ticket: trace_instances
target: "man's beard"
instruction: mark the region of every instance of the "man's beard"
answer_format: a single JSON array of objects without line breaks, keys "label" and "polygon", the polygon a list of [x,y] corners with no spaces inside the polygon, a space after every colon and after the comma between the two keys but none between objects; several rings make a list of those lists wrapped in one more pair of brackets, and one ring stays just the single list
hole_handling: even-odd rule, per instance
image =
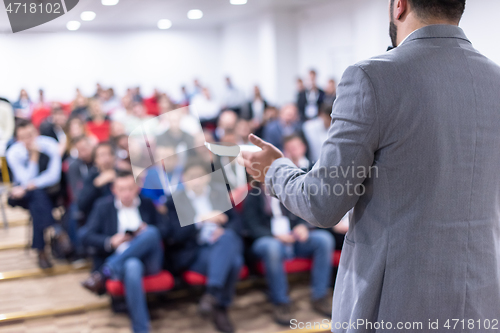
[{"label": "man's beard", "polygon": [[393,20],[391,18],[389,33],[392,43],[392,44],[395,49],[398,45],[397,44],[397,33],[398,29]]},{"label": "man's beard", "polygon": [[394,22],[393,14],[394,10],[394,0],[391,0],[390,7],[390,15],[391,19],[390,20],[390,26],[389,33],[392,43],[392,44],[395,49],[397,46],[397,27]]}]

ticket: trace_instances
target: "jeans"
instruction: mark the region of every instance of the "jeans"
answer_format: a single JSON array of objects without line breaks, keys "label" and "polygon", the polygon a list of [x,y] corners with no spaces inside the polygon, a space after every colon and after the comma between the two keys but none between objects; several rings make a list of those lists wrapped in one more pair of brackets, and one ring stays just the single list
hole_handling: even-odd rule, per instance
[{"label": "jeans", "polygon": [[48,194],[42,189],[37,189],[35,190],[26,192],[25,196],[20,199],[15,199],[9,198],[8,204],[14,207],[19,206],[25,209],[28,209],[33,221],[33,229],[32,248],[39,250],[45,249],[44,230],[48,227],[54,225],[55,221],[52,214],[53,204]]},{"label": "jeans", "polygon": [[131,241],[130,245],[126,250],[119,254],[114,254],[107,258],[103,270],[108,269],[111,273],[113,278],[121,280],[124,284],[125,288],[125,296],[127,305],[131,319],[134,333],[146,333],[150,331],[149,316],[145,293],[143,287],[142,280],[143,276],[157,274],[161,271],[163,260],[163,252],[160,233],[156,227],[150,225]]},{"label": "jeans", "polygon": [[[331,258],[335,242],[333,237],[327,230],[311,230],[307,241],[303,243],[297,242],[293,244],[293,254],[297,257],[305,258],[312,257],[313,261],[311,285],[312,291],[312,299],[316,300],[326,296],[331,280],[332,267]],[[274,237],[266,236],[256,240],[252,246],[252,251],[260,258],[264,261],[266,278],[270,291],[271,301],[275,304],[286,304],[291,303],[288,294],[288,282],[284,266],[284,261],[288,259],[292,259],[287,253],[287,246]]]},{"label": "jeans", "polygon": [[223,235],[212,245],[205,245],[200,248],[196,259],[189,269],[207,276],[207,290],[212,291],[218,302],[218,305],[222,307],[228,307],[230,304],[234,295],[235,289],[243,263],[242,248],[242,242],[240,237],[231,229],[226,229]]}]

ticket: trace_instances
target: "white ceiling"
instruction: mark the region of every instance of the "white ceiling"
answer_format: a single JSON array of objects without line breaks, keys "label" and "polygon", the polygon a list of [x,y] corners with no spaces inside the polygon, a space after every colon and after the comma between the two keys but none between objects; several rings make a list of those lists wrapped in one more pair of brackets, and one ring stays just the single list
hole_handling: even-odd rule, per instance
[{"label": "white ceiling", "polygon": [[[54,20],[21,33],[46,32],[67,32],[66,23],[71,20],[80,20],[82,24],[79,31],[97,32],[102,31],[129,31],[153,29],[157,30],[157,23],[159,19],[170,19],[173,23],[172,29],[196,29],[213,28],[225,23],[242,19],[273,8],[279,10],[296,9],[313,4],[329,2],[335,0],[248,0],[247,5],[232,6],[228,0],[120,0],[116,6],[103,6],[100,0],[80,0],[76,7],[66,14]],[[0,33],[12,33],[5,8],[0,3]],[[187,12],[191,9],[201,9],[204,13],[204,17],[200,20],[187,20]],[[81,12],[90,10],[98,14],[92,22],[83,22],[79,19]]]}]

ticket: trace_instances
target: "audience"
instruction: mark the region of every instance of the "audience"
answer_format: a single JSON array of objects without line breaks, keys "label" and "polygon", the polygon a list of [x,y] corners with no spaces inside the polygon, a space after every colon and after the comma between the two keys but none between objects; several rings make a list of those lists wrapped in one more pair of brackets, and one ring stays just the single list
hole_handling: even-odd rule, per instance
[{"label": "audience", "polygon": [[[134,333],[146,333],[150,331],[149,315],[142,280],[143,276],[156,274],[160,272],[163,264],[163,250],[161,240],[166,234],[166,230],[151,201],[138,195],[140,190],[132,174],[128,172],[118,172],[112,186],[113,195],[99,200],[93,209],[88,221],[88,229],[83,239],[84,244],[95,249],[94,261],[103,264],[93,264],[97,269],[81,284],[87,289],[98,294],[103,294],[105,290],[105,283],[107,279],[116,279],[123,282],[126,290],[125,296]],[[160,231],[164,231],[164,236]]]},{"label": "audience", "polygon": [[331,257],[334,246],[334,238],[330,232],[318,229],[310,230],[306,222],[290,213],[278,200],[265,194],[264,186],[259,185],[252,188],[246,200],[244,207],[244,221],[250,237],[254,240],[251,248],[253,253],[264,262],[265,274],[270,292],[270,297],[274,307],[274,318],[277,323],[286,326],[290,325],[290,321],[293,317],[290,307],[290,300],[288,296],[288,283],[284,267],[284,261],[296,257],[313,257],[313,262],[311,286],[312,291],[311,300],[313,309],[322,315],[330,318],[331,312],[331,297],[329,290],[331,279]]},{"label": "audience", "polygon": [[[330,115],[335,97],[335,82],[330,79],[324,93],[317,85],[315,72],[311,70],[307,90],[301,78],[297,81],[299,92],[296,104],[286,104],[279,110],[264,99],[258,86],[254,86],[253,97],[248,102],[226,77],[226,90],[220,105],[199,81],[195,80],[193,89],[183,88],[179,106],[166,94],[156,90],[151,98],[143,98],[139,87],[130,88],[120,100],[111,89],[97,85],[95,95],[89,99],[78,90],[75,99],[69,104],[47,103],[41,91],[39,103],[33,105],[24,89],[14,106],[17,123],[13,140],[8,132],[12,132],[13,123],[5,122],[0,125],[0,143],[8,149],[6,153],[14,184],[9,195],[9,204],[28,209],[33,220],[33,248],[37,249],[39,266],[46,269],[53,265],[45,249],[44,230],[52,226],[55,231],[54,243],[69,254],[73,246],[76,251],[74,258],[92,258],[93,273],[83,284],[86,289],[103,294],[106,279],[119,279],[125,284],[126,298],[134,332],[148,332],[150,328],[145,296],[141,282],[143,276],[154,274],[164,267],[178,277],[189,270],[206,276],[206,290],[199,302],[199,312],[210,319],[220,332],[234,332],[235,327],[228,313],[244,261],[244,244],[254,243],[247,250],[263,262],[276,321],[288,326],[291,315],[284,261],[296,257],[313,258],[312,280],[312,308],[325,315],[331,310],[328,289],[331,285],[331,257],[335,242],[330,231],[309,229],[306,223],[265,194],[262,186],[250,187],[245,169],[229,157],[218,157],[206,148],[206,143],[219,143],[225,145],[250,145],[248,135],[253,132],[283,150],[284,154],[306,172],[317,160],[331,121]],[[148,149],[129,141],[128,135],[148,123]],[[131,155],[146,160],[145,167],[154,159],[153,165],[132,176]],[[349,215],[345,215],[344,222],[335,229],[338,245],[347,230]],[[8,102],[0,100],[0,111],[14,119],[14,113]],[[51,214],[55,206],[65,213],[59,225]],[[30,119],[35,119],[40,125],[40,136]],[[223,166],[224,171],[219,184],[214,181]],[[69,195],[61,196],[67,186]],[[67,236],[60,225],[66,226]]]},{"label": "audience", "polygon": [[84,181],[83,186],[78,196],[77,202],[79,210],[84,214],[85,218],[88,217],[93,208],[95,202],[100,198],[111,195],[111,185],[116,176],[115,163],[116,162],[114,149],[110,143],[100,143],[94,148],[93,155],[94,166],[89,171],[87,176]]}]

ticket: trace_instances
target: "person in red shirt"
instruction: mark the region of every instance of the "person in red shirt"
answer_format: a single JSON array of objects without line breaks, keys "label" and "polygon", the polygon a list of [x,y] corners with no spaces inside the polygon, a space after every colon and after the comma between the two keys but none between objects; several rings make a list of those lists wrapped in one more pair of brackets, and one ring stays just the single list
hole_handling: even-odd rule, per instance
[{"label": "person in red shirt", "polygon": [[111,123],[107,116],[104,113],[101,107],[100,101],[96,99],[92,99],[89,104],[90,117],[87,121],[87,131],[93,135],[97,138],[98,142],[105,142],[109,140]]}]

